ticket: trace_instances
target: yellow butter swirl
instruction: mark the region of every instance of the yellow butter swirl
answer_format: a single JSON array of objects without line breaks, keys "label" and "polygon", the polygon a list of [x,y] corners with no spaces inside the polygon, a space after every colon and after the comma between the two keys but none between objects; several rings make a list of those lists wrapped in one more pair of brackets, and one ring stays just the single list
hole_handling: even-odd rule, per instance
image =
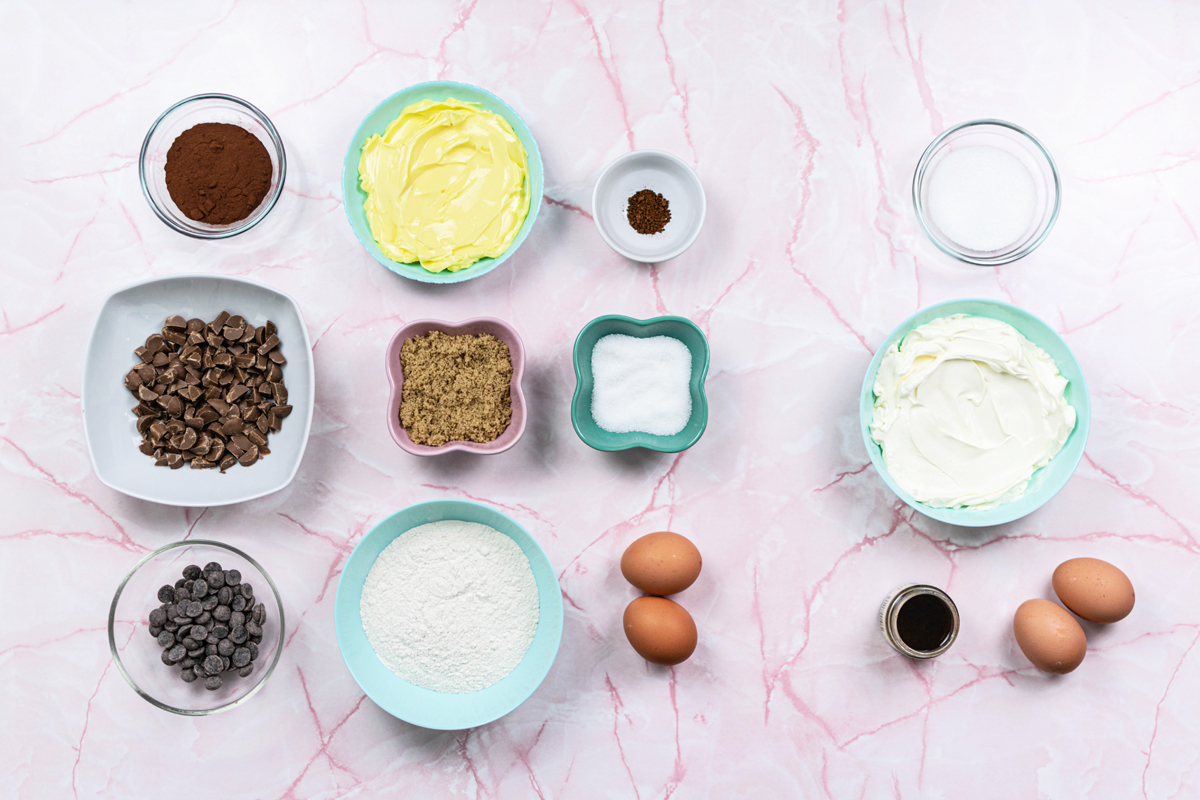
[{"label": "yellow butter swirl", "polygon": [[359,165],[359,182],[367,197],[363,206],[373,237],[385,255],[395,261],[405,263],[419,262],[428,272],[459,271],[486,257],[500,257],[513,243],[529,211],[530,198],[527,188],[527,153],[507,120],[474,104],[450,98],[444,101],[426,100],[407,106],[382,134],[372,135],[363,145]]}]

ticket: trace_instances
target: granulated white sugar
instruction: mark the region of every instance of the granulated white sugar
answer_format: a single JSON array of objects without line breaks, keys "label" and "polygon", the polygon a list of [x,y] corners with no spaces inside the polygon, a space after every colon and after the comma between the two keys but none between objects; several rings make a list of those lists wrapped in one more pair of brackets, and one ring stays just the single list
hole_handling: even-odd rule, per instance
[{"label": "granulated white sugar", "polygon": [[690,390],[691,356],[687,347],[680,340],[667,336],[639,338],[621,334],[610,334],[598,340],[592,352],[591,365],[594,380],[591,411],[593,420],[604,430],[615,433],[637,431],[658,435],[673,435],[683,430],[691,416],[692,407]]},{"label": "granulated white sugar", "polygon": [[1023,163],[1014,155],[996,147],[976,145],[962,148],[949,153],[938,163],[929,179],[928,209],[931,220],[944,235],[962,247],[983,252],[999,250],[1015,242],[1025,234],[1033,223],[1037,205],[1037,193],[1033,177]]},{"label": "granulated white sugar", "polygon": [[399,536],[380,553],[367,575],[360,601],[361,620],[368,640],[382,662],[400,678],[422,687],[443,693],[467,693],[487,688],[507,676],[520,663],[534,638],[539,620],[539,593],[529,561],[515,540],[486,525],[459,521],[441,521],[418,526]]}]

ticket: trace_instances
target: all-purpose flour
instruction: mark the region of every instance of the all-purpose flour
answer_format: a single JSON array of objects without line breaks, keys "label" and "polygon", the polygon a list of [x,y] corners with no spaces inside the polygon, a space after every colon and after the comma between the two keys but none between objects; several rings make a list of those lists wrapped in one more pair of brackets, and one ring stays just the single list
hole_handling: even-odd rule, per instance
[{"label": "all-purpose flour", "polygon": [[381,552],[367,575],[360,601],[361,618],[368,640],[383,663],[401,678],[424,688],[447,693],[464,693],[482,690],[504,678],[518,665],[533,640],[539,618],[539,594],[529,561],[515,541],[486,525],[458,521],[440,521],[416,527],[399,536]]}]

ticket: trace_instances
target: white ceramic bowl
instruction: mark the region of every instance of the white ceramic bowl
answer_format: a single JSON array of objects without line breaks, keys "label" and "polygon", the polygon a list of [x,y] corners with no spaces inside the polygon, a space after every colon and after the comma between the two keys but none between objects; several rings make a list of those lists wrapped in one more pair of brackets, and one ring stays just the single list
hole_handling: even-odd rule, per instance
[{"label": "white ceramic bowl", "polygon": [[[609,164],[600,175],[594,188],[592,203],[594,220],[601,237],[617,252],[629,259],[645,263],[657,263],[677,257],[690,247],[701,231],[706,211],[706,201],[704,191],[696,174],[684,161],[669,153],[653,150],[640,150],[628,153]],[[629,224],[627,216],[627,201],[636,191],[649,189],[664,196],[669,204],[671,219],[662,232],[650,235],[640,234]]]},{"label": "white ceramic bowl", "polygon": [[[211,275],[187,275],[145,280],[116,290],[104,301],[92,331],[85,362],[81,400],[87,445],[97,477],[106,485],[131,496],[168,505],[196,507],[228,505],[264,496],[288,486],[297,471],[309,437],[314,397],[314,376],[310,340],[298,305],[290,296],[254,281]],[[154,466],[154,460],[138,451],[142,436],[136,431],[135,400],[123,384],[123,377],[139,361],[133,352],[173,314],[212,320],[222,309],[243,316],[256,327],[271,319],[276,325],[286,363],[282,371],[293,411],[283,422],[282,429],[269,437],[270,454],[250,467],[235,466],[223,474],[216,470],[172,469]]]}]

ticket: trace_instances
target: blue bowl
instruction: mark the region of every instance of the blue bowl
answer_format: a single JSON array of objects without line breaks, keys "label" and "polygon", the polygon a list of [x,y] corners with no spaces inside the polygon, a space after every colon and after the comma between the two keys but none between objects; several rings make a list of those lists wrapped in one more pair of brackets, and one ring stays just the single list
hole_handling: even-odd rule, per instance
[{"label": "blue bowl", "polygon": [[[663,316],[642,320],[620,315],[606,315],[588,322],[577,336],[573,350],[573,360],[577,384],[571,404],[571,417],[573,426],[581,440],[594,449],[611,452],[638,447],[668,453],[680,452],[693,446],[703,435],[708,422],[708,405],[704,385],[710,361],[709,344],[703,332],[695,323],[685,317]],[[667,436],[638,431],[615,433],[603,429],[593,420],[591,411],[594,380],[591,368],[592,351],[599,340],[608,334],[621,334],[641,338],[665,335],[677,339],[688,348],[692,359],[692,370],[689,388],[692,402],[692,413],[685,427],[678,433]]]},{"label": "blue bowl", "polygon": [[[459,730],[483,725],[502,717],[524,702],[543,681],[556,657],[562,636],[563,608],[558,579],[544,551],[524,528],[502,512],[481,504],[462,500],[435,500],[409,506],[380,522],[360,541],[351,554],[339,580],[335,602],[335,628],[338,645],[348,669],[367,696],[388,713],[414,725],[437,730]],[[487,689],[465,694],[442,693],[419,687],[398,677],[379,660],[367,638],[360,617],[361,594],[366,577],[379,554],[396,538],[416,526],[443,520],[458,520],[485,524],[514,539],[529,560],[539,592],[539,621],[533,641],[521,662],[509,675]]]},{"label": "blue bowl", "polygon": [[[1041,320],[1023,309],[1003,302],[983,299],[960,299],[934,305],[920,311],[900,324],[878,349],[868,368],[860,396],[860,428],[870,459],[887,485],[903,502],[933,519],[961,526],[978,527],[1002,524],[1018,519],[1036,510],[1052,498],[1067,483],[1081,460],[1090,427],[1090,404],[1087,387],[1080,365],[1063,339]],[[887,350],[913,329],[936,319],[960,313],[997,319],[1009,324],[1053,358],[1062,376],[1069,381],[1064,396],[1077,413],[1076,425],[1060,452],[1045,466],[1034,473],[1024,494],[1016,500],[988,509],[952,508],[935,508],[914,499],[895,482],[887,469],[880,446],[871,438],[870,427],[874,409],[874,386],[879,365]]]},{"label": "blue bowl", "polygon": [[[392,95],[375,107],[357,128],[350,142],[344,161],[342,179],[344,207],[350,224],[359,241],[377,261],[401,276],[424,283],[454,283],[469,280],[491,271],[511,256],[524,241],[535,222],[542,202],[544,186],[544,172],[539,149],[528,127],[517,113],[501,99],[484,89],[468,84],[449,81],[434,81],[413,85]],[[527,156],[526,187],[530,197],[530,208],[521,229],[509,248],[498,258],[485,258],[458,272],[430,272],[417,263],[406,264],[394,261],[383,253],[372,236],[363,206],[367,196],[359,184],[358,166],[363,144],[372,134],[383,134],[389,124],[409,105],[426,99],[443,100],[451,97],[466,102],[479,103],[484,109],[506,119],[524,146]]]}]

